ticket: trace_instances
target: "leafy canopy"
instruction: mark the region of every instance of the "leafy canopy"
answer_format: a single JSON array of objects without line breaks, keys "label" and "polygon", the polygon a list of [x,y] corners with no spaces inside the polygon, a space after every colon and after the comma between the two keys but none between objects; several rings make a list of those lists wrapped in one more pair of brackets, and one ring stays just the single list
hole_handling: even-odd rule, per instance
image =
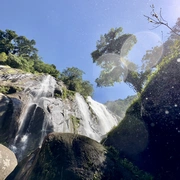
[{"label": "leafy canopy", "polygon": [[24,36],[18,36],[15,31],[10,30],[6,30],[4,31],[0,30],[0,64],[7,65],[11,66],[13,68],[17,68],[21,69],[25,71],[34,73],[36,72],[43,73],[47,73],[57,78],[59,77],[60,73],[53,64],[51,65],[44,63],[38,55],[38,51],[35,47],[36,43],[34,39],[30,40],[28,39]]},{"label": "leafy canopy", "polygon": [[72,68],[68,68],[64,70],[63,70],[60,76],[60,78],[66,85],[69,90],[78,92],[84,96],[92,96],[93,90],[93,88],[92,83],[91,85],[89,81],[84,81],[82,77],[84,73],[83,71],[75,67],[70,67]]},{"label": "leafy canopy", "polygon": [[[137,65],[132,62],[128,61],[126,58],[127,55],[137,41],[135,36],[131,34],[123,34],[122,30],[124,30],[120,27],[118,28],[112,29],[106,34],[100,36],[100,40],[97,41],[96,50],[91,53],[91,55],[93,59],[93,63],[96,63],[96,65],[100,66],[102,70],[101,71],[100,76],[95,80],[97,84],[98,87],[106,86],[110,86],[114,85],[115,82],[120,82],[124,81],[126,83],[131,87],[137,92],[141,92],[142,88],[143,88],[144,82],[147,78],[147,77],[150,72],[150,70],[145,71],[141,70],[142,71],[138,72],[137,67]],[[124,43],[127,42],[129,43]]]}]

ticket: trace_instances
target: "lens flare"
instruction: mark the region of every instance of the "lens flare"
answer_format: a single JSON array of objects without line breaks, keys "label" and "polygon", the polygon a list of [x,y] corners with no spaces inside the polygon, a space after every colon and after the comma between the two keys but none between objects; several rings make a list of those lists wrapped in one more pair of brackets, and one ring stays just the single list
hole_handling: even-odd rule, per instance
[{"label": "lens flare", "polygon": [[[121,60],[123,60],[126,65],[127,68],[133,71],[135,70],[135,66],[132,66],[131,62],[137,65],[139,70],[147,70],[153,68],[159,61],[162,56],[163,50],[163,43],[158,35],[152,32],[148,31],[144,31],[136,33],[134,35],[129,37],[125,42],[122,47],[120,57],[121,55]],[[131,46],[133,42],[134,36],[136,37],[137,41],[137,42],[132,48],[129,52],[127,52],[130,47],[131,49]]]}]

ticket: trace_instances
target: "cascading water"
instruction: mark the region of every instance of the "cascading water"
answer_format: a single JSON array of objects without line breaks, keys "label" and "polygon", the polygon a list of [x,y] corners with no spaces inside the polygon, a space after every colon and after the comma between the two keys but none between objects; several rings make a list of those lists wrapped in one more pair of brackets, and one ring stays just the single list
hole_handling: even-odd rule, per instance
[{"label": "cascading water", "polygon": [[99,126],[99,131],[100,129],[101,134],[105,135],[108,132],[115,126],[116,126],[118,122],[115,116],[112,115],[112,113],[110,113],[104,105],[95,101],[90,97],[87,97],[87,101],[89,102],[89,105],[92,109],[95,114],[96,114]]},{"label": "cascading water", "polygon": [[[115,126],[117,125],[118,121],[116,117],[111,114],[110,113],[106,108],[105,106],[93,100],[92,99],[91,97],[87,97],[87,103],[81,95],[77,94],[76,95],[76,100],[79,108],[78,108],[82,116],[83,121],[82,122],[82,126],[80,126],[78,130],[79,134],[82,134],[87,136],[97,141],[98,141],[102,140],[102,136],[106,134],[108,132]],[[93,115],[94,114],[97,116],[93,117]]]},{"label": "cascading water", "polygon": [[116,126],[118,122],[117,117],[113,116],[106,108],[105,106],[93,100],[89,97],[85,100],[83,96],[76,92],[74,99],[69,99],[55,98],[54,96],[55,88],[62,88],[56,84],[56,80],[51,76],[47,76],[39,77],[39,80],[37,84],[37,79],[34,81],[30,81],[28,87],[24,91],[23,96],[26,100],[24,103],[25,105],[21,112],[19,120],[19,126],[16,135],[15,139],[10,147],[15,153],[19,161],[26,156],[30,152],[34,150],[41,145],[46,135],[51,132],[71,133],[84,135],[93,139],[97,141],[101,141],[102,137],[111,130],[113,126]]},{"label": "cascading water", "polygon": [[78,130],[79,134],[85,135],[95,140],[99,141],[100,139],[99,135],[94,126],[93,128],[93,125],[95,125],[95,122],[92,121],[91,113],[90,112],[89,107],[82,96],[80,94],[76,94],[76,99],[78,106],[78,108],[82,116],[83,122],[82,120],[82,125],[80,126]]},{"label": "cascading water", "polygon": [[[44,76],[42,81],[39,82],[39,84],[32,84],[27,88],[26,88],[24,92],[25,92],[28,99],[22,111],[19,122],[19,126],[17,134],[12,145],[11,144],[11,149],[15,152],[19,160],[22,156],[23,155],[23,151],[25,151],[27,143],[32,133],[32,129],[35,119],[36,121],[35,116],[37,113],[37,109],[43,114],[42,110],[40,111],[40,107],[42,107],[42,102],[44,97],[50,97],[54,96],[54,89],[56,81],[53,77],[48,75],[49,76]],[[39,145],[41,145],[42,141],[44,138],[46,134],[46,129],[48,122],[44,121],[44,118],[39,126],[42,126],[42,128],[38,130],[40,131],[39,135],[41,136],[40,139]],[[38,121],[37,124],[39,123]]]}]

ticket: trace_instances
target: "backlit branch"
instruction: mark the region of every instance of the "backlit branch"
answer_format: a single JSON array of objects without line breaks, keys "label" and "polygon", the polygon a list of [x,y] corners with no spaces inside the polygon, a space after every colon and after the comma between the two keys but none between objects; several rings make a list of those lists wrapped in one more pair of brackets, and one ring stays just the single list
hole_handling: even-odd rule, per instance
[{"label": "backlit branch", "polygon": [[158,26],[163,25],[170,29],[173,33],[179,36],[180,36],[180,34],[179,34],[176,32],[169,26],[167,21],[163,19],[165,18],[162,17],[161,8],[159,13],[158,15],[155,11],[155,9],[154,5],[149,6],[152,8],[151,15],[151,17],[146,15],[144,15],[151,24],[152,22],[155,26],[155,28],[160,27]]}]

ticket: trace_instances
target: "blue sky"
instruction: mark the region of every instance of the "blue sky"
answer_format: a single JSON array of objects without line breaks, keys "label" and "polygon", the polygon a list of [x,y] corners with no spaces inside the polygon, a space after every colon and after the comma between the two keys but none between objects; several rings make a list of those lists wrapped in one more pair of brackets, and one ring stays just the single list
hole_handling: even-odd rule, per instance
[{"label": "blue sky", "polygon": [[[175,24],[177,17],[180,17],[180,4],[179,0],[160,0],[158,1],[152,0],[97,0],[33,0],[29,1],[21,0],[1,0],[0,22],[2,30],[9,29],[14,30],[19,35],[23,35],[30,39],[35,39],[39,53],[44,62],[56,65],[57,69],[61,71],[68,67],[77,67],[85,72],[84,79],[89,81],[94,84],[94,88],[95,90],[93,98],[100,102],[105,102],[109,100],[115,100],[119,98],[124,98],[135,93],[129,87],[122,83],[121,85],[117,84],[113,87],[103,88],[96,88],[94,81],[98,76],[99,72],[99,68],[92,63],[91,53],[96,47],[96,42],[99,38],[101,34],[107,33],[112,28],[119,27],[123,27],[124,33],[130,33],[141,36],[141,33],[146,33],[151,31],[157,39],[163,41],[167,36],[168,29],[162,26],[156,29],[152,30],[152,24],[148,23],[143,15],[149,15],[151,10],[149,5],[154,4],[158,12],[161,7],[163,16],[168,22],[171,27]],[[139,54],[135,50],[131,56],[137,58]],[[152,46],[150,42],[151,37],[150,37],[143,41]],[[163,37],[161,32],[161,31],[163,31]]]}]

